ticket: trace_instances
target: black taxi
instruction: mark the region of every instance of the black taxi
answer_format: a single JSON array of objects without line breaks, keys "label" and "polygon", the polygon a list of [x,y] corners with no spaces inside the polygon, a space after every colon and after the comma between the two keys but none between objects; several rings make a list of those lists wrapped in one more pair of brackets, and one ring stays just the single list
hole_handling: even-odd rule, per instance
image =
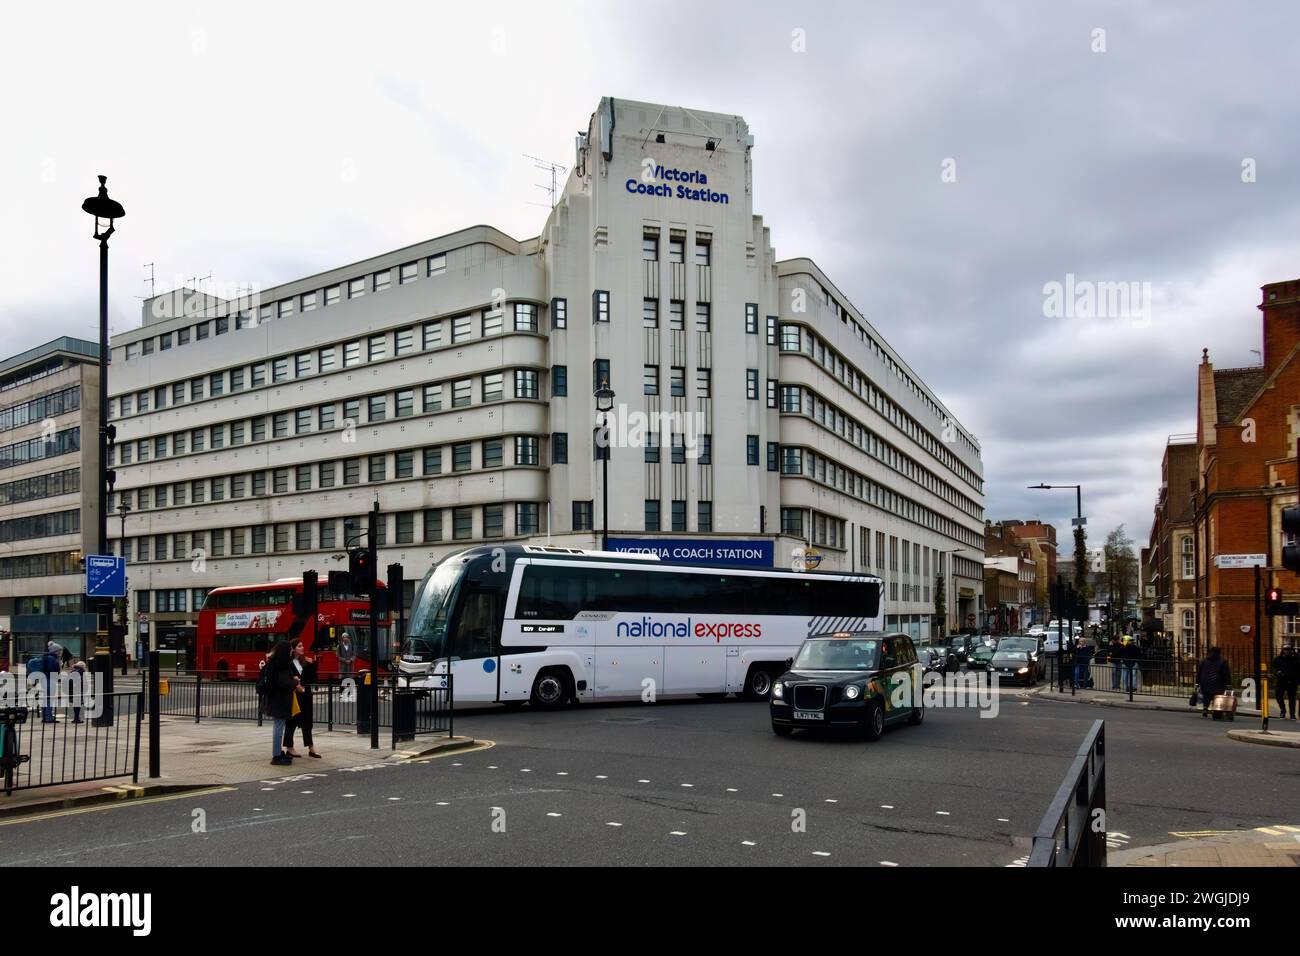
[{"label": "black taxi", "polygon": [[769,702],[772,730],[779,736],[787,736],[795,729],[824,728],[860,728],[871,741],[879,739],[887,725],[904,721],[918,725],[924,718],[922,671],[914,645],[906,634],[863,631],[842,631],[811,636],[805,640],[788,671],[775,680]]}]

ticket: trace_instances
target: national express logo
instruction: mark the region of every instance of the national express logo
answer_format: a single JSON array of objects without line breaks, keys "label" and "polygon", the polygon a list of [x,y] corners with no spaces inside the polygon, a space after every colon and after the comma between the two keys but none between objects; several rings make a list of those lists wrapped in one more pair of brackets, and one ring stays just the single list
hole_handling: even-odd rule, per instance
[{"label": "national express logo", "polygon": [[716,643],[725,638],[762,638],[761,623],[714,622],[694,622],[689,617],[684,621],[656,621],[647,616],[638,621],[619,621],[616,627],[616,636],[634,638],[714,638]]}]

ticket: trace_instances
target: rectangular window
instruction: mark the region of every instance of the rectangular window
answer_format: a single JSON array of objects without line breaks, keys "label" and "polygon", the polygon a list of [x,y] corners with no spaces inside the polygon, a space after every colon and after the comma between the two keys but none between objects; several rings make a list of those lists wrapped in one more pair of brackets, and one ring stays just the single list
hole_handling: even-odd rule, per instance
[{"label": "rectangular window", "polygon": [[395,404],[395,417],[399,418],[412,416],[414,412],[414,393],[413,389],[404,389],[396,392],[394,396]]},{"label": "rectangular window", "polygon": [[368,482],[378,482],[386,480],[386,455],[381,454],[369,456],[368,461]]},{"label": "rectangular window", "polygon": [[331,488],[335,486],[336,474],[336,462],[331,461],[318,463],[318,488]]},{"label": "rectangular window", "polygon": [[608,386],[611,382],[611,365],[609,359],[597,359],[593,361],[593,371],[592,390],[593,392],[603,384]]},{"label": "rectangular window", "polygon": [[223,528],[212,531],[210,535],[211,556],[216,557],[221,557],[225,556],[226,550],[225,532]]},{"label": "rectangular window", "polygon": [[781,508],[781,529],[783,534],[801,538],[804,537],[804,526],[803,517],[804,513],[801,509],[791,508]]},{"label": "rectangular window", "polygon": [[669,326],[670,330],[684,330],[684,301],[680,300],[670,300],[669,305]]},{"label": "rectangular window", "polygon": [[424,324],[422,328],[423,342],[423,349],[427,350],[435,348],[442,344],[442,321],[432,321]]},{"label": "rectangular window", "polygon": [[266,371],[264,363],[257,363],[251,367],[250,376],[251,387],[260,387],[266,384]]},{"label": "rectangular window", "polygon": [[245,440],[245,424],[242,420],[230,423],[230,442],[231,446],[238,446],[244,444]]},{"label": "rectangular window", "polygon": [[697,460],[699,464],[704,465],[711,464],[711,433],[701,433],[698,438],[697,451]]},{"label": "rectangular window", "polygon": [[277,303],[278,309],[278,317],[283,318],[288,317],[292,315],[294,311],[294,300],[290,299],[285,299]]},{"label": "rectangular window", "polygon": [[502,334],[504,327],[504,316],[502,310],[485,310],[482,319],[482,336],[485,337],[493,336]]},{"label": "rectangular window", "polygon": [[414,328],[409,327],[396,330],[394,334],[394,354],[398,356],[411,353],[415,351]]},{"label": "rectangular window", "polygon": [[658,433],[650,432],[645,435],[645,442],[643,455],[645,463],[656,464],[660,463],[660,437]]},{"label": "rectangular window", "polygon": [[196,341],[205,340],[209,338],[209,326],[207,322],[197,324],[194,328],[195,336]]},{"label": "rectangular window", "polygon": [[646,531],[660,531],[660,502],[657,500],[650,500],[648,499],[644,501],[644,518]]},{"label": "rectangular window", "polygon": [[695,243],[695,262],[697,266],[709,266],[711,263],[711,239],[707,237],[697,237]]},{"label": "rectangular window", "polygon": [[746,448],[746,458],[748,466],[758,466],[760,453],[760,436],[756,435],[747,435]]},{"label": "rectangular window", "polygon": [[610,320],[610,293],[605,290],[597,290],[593,292],[592,305],[592,319],[593,323],[608,323]]},{"label": "rectangular window", "polygon": [[273,493],[280,494],[289,492],[289,473],[287,468],[278,468],[273,470],[273,481],[272,485]]},{"label": "rectangular window", "polygon": [[711,393],[711,370],[706,368],[697,368],[697,397],[710,397]]},{"label": "rectangular window", "polygon": [[206,500],[207,482],[202,480],[191,482],[191,501],[196,504],[202,503]]},{"label": "rectangular window", "polygon": [[343,477],[344,485],[354,485],[360,483],[361,467],[361,460],[358,458],[344,460]]},{"label": "rectangular window", "polygon": [[395,468],[394,477],[399,479],[412,478],[414,473],[414,452],[408,450],[395,452]]},{"label": "rectangular window", "polygon": [[461,443],[453,446],[453,472],[461,472],[470,470],[472,462],[472,447],[470,443]]},{"label": "rectangular window", "polygon": [[245,529],[231,529],[231,548],[230,550],[232,555],[241,555],[245,553]]},{"label": "rectangular window", "polygon": [[643,261],[658,261],[659,255],[659,239],[657,233],[654,234],[648,233],[643,235],[642,250],[642,257]]},{"label": "rectangular window", "polygon": [[472,394],[472,380],[468,379],[462,379],[453,383],[452,408],[470,406]]},{"label": "rectangular window", "polygon": [[780,391],[780,411],[788,413],[800,413],[802,409],[802,390],[797,386],[781,386]]},{"label": "rectangular window", "polygon": [[784,351],[792,351],[797,352],[801,350],[801,329],[798,325],[785,324],[780,326],[781,344],[780,348]]},{"label": "rectangular window", "polygon": [[432,276],[443,275],[446,271],[446,253],[430,256],[427,261],[427,265],[428,275]]},{"label": "rectangular window", "polygon": [[659,322],[659,300],[652,298],[643,298],[643,327],[648,328],[658,328]]},{"label": "rectangular window", "polygon": [[500,401],[504,399],[504,392],[503,373],[498,372],[484,375],[482,379],[482,399],[484,403]]},{"label": "rectangular window", "polygon": [[289,378],[289,364],[287,356],[280,358],[275,358],[272,363],[272,382],[280,382]]},{"label": "rectangular window", "polygon": [[300,465],[295,467],[295,491],[306,491],[311,489],[311,477],[312,465]]},{"label": "rectangular window", "polygon": [[245,368],[230,369],[230,392],[235,393],[243,391],[245,387]]},{"label": "rectangular window", "polygon": [[401,512],[396,515],[396,544],[408,544],[414,542],[414,536],[415,516],[414,512]]},{"label": "rectangular window", "polygon": [[516,504],[515,517],[515,535],[536,535],[539,531],[539,507],[537,503],[524,502]]},{"label": "rectangular window", "polygon": [[768,379],[766,383],[766,404],[768,408],[774,409],[778,407],[778,384],[776,380],[772,379]]},{"label": "rectangular window", "polygon": [[[286,411],[281,413],[276,413],[272,418],[272,438],[286,437],[289,433],[289,417]],[[213,447],[217,447],[214,441]]]},{"label": "rectangular window", "polygon": [[496,438],[483,441],[482,446],[482,467],[486,469],[499,468],[503,466],[503,439]]},{"label": "rectangular window", "polygon": [[311,353],[310,352],[298,353],[295,357],[295,377],[303,377],[311,374]]},{"label": "rectangular window", "polygon": [[373,288],[376,292],[385,290],[389,288],[391,284],[391,269],[390,269],[375,272],[372,277],[373,281]]},{"label": "rectangular window", "polygon": [[515,465],[535,466],[539,464],[539,452],[540,442],[536,436],[515,436]]},{"label": "rectangular window", "polygon": [[534,370],[519,369],[515,371],[515,398],[535,399],[539,398],[538,373]]},{"label": "rectangular window", "polygon": [[218,449],[224,446],[224,425],[215,425],[210,428],[209,447],[212,449]]},{"label": "rectangular window", "polygon": [[685,395],[684,372],[684,367],[671,366],[670,369],[670,395],[680,397]]},{"label": "rectangular window", "polygon": [[442,474],[442,451],[440,447],[431,447],[423,449],[423,476]]},{"label": "rectangular window", "polygon": [[574,531],[592,531],[593,513],[593,502],[589,500],[585,501],[574,500],[572,504],[572,522]]},{"label": "rectangular window", "polygon": [[311,422],[313,415],[312,409],[300,409],[295,412],[295,434],[302,434],[311,432]]},{"label": "rectangular window", "polygon": [[414,281],[418,278],[418,262],[403,263],[399,268],[399,284],[407,284]]},{"label": "rectangular window", "polygon": [[296,550],[311,550],[312,546],[312,523],[308,521],[301,521],[296,523],[295,530],[295,546]]},{"label": "rectangular window", "polygon": [[442,525],[442,511],[437,509],[424,510],[423,519],[423,539],[425,543],[429,543],[441,541],[443,536]]},{"label": "rectangular window", "polygon": [[669,262],[674,263],[684,263],[684,238],[676,237],[670,237],[669,244]]},{"label": "rectangular window", "polygon": [[551,376],[551,391],[552,397],[567,397],[567,366],[558,365],[552,367]]},{"label": "rectangular window", "polygon": [[749,400],[757,400],[759,396],[759,373],[757,369],[746,369],[746,398]]},{"label": "rectangular window", "polygon": [[709,331],[711,327],[711,307],[709,303],[705,302],[696,302],[696,309],[697,331]]},{"label": "rectangular window", "polygon": [[262,526],[251,528],[251,540],[252,538],[251,551],[255,554],[266,553],[267,547],[267,541],[266,528]]},{"label": "rectangular window", "polygon": [[[215,397],[222,395],[224,392],[224,373],[212,373],[209,377],[209,386],[208,391],[210,396]],[[144,411],[148,409],[143,407],[139,410]]]},{"label": "rectangular window", "polygon": [[551,440],[551,458],[552,464],[568,464],[568,443],[567,445],[568,433],[552,433]]},{"label": "rectangular window", "polygon": [[712,501],[699,501],[697,506],[698,532],[712,532]]},{"label": "rectangular window", "polygon": [[671,462],[675,464],[685,464],[685,452],[684,435],[677,433],[671,434]]},{"label": "rectangular window", "polygon": [[766,320],[767,324],[767,329],[766,344],[770,346],[774,346],[778,344],[778,334],[779,316],[767,316]]},{"label": "rectangular window", "polygon": [[782,474],[798,475],[802,474],[803,466],[802,449],[786,447],[782,451]]},{"label": "rectangular window", "polygon": [[154,491],[154,508],[166,508],[168,499],[168,486],[158,486]]},{"label": "rectangular window", "polygon": [[322,550],[333,550],[337,545],[337,523],[335,519],[327,519],[321,521],[319,525],[319,545]]},{"label": "rectangular window", "polygon": [[455,343],[467,340],[472,336],[472,326],[473,316],[466,315],[454,318],[452,328],[452,342]]},{"label": "rectangular window", "polygon": [[433,412],[441,410],[442,406],[442,384],[435,384],[423,386],[422,403],[422,408],[425,413]]},{"label": "rectangular window", "polygon": [[266,418],[262,416],[252,419],[252,425],[251,440],[255,442],[266,440]]},{"label": "rectangular window", "polygon": [[563,329],[567,328],[567,299],[563,298],[553,298],[551,301],[551,325],[553,329]]},{"label": "rectangular window", "polygon": [[458,540],[469,540],[472,536],[473,512],[472,508],[455,508],[453,512],[453,539]]},{"label": "rectangular window", "polygon": [[318,299],[318,295],[315,291],[302,294],[301,299],[301,312],[307,312],[317,309]]},{"label": "rectangular window", "polygon": [[185,400],[185,382],[180,382],[172,385],[171,392],[171,404],[174,405],[182,404]]},{"label": "rectangular window", "polygon": [[188,485],[184,483],[177,483],[172,486],[172,499],[174,504],[179,506],[186,504],[188,493]]},{"label": "rectangular window", "polygon": [[514,303],[514,331],[538,332],[538,324],[537,305],[530,303]]},{"label": "rectangular window", "polygon": [[386,355],[387,342],[385,333],[368,336],[367,343],[367,349],[368,361],[372,362],[384,359]]},{"label": "rectangular window", "polygon": [[643,394],[648,395],[658,395],[658,367],[654,365],[647,365],[643,367]]},{"label": "rectangular window", "polygon": [[385,421],[386,417],[386,395],[374,395],[367,398],[367,422],[373,422]]},{"label": "rectangular window", "polygon": [[745,303],[745,332],[748,334],[757,334],[758,330],[758,305],[755,303]]},{"label": "rectangular window", "polygon": [[358,366],[361,362],[361,343],[358,341],[344,343],[343,350],[343,368]]}]

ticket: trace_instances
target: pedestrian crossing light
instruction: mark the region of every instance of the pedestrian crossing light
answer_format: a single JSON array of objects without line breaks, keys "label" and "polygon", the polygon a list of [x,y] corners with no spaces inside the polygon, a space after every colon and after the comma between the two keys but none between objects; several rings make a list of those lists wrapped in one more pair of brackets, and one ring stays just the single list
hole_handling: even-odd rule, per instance
[{"label": "pedestrian crossing light", "polygon": [[1277,616],[1283,614],[1283,594],[1281,588],[1271,587],[1266,590],[1265,595],[1265,614],[1271,616]]},{"label": "pedestrian crossing light", "polygon": [[355,594],[369,594],[372,590],[376,579],[373,564],[369,550],[364,548],[357,548],[349,552],[349,573]]}]

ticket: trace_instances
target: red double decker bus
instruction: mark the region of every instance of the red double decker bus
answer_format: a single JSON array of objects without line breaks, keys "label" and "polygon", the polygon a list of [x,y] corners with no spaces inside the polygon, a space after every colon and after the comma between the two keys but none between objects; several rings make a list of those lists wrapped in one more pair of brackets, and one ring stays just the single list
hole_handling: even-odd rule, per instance
[{"label": "red double decker bus", "polygon": [[[209,592],[200,611],[196,639],[196,669],[223,679],[257,679],[259,664],[279,640],[302,639],[316,660],[321,677],[339,674],[338,645],[345,633],[350,635],[355,653],[353,672],[369,668],[371,659],[370,600],[366,595],[335,594],[323,583],[318,589],[318,605],[315,626],[300,613],[304,583],[300,576],[260,584],[220,587]],[[380,641],[389,641],[391,619],[382,613],[378,620]],[[384,584],[375,582],[376,594],[384,608]]]}]

